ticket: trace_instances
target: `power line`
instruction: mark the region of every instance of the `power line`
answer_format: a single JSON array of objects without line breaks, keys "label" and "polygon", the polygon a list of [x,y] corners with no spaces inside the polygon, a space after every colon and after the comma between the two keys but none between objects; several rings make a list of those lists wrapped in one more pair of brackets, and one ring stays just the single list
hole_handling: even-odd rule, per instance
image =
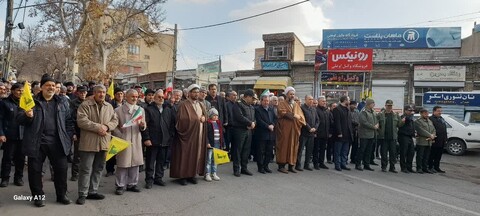
[{"label": "power line", "polygon": [[429,23],[441,21],[447,19],[455,18],[469,15],[476,14],[480,13],[480,11],[476,11],[476,12],[467,13],[453,16],[447,17],[431,20],[420,22],[410,24],[401,26],[399,27],[404,27],[416,25],[425,23]]},{"label": "power line", "polygon": [[297,5],[302,4],[309,1],[310,0],[305,0],[300,2],[299,2],[286,6],[276,9],[265,12],[258,14],[242,18],[230,21],[214,24],[201,26],[188,28],[180,29],[177,30],[181,30],[186,31],[189,30],[194,30],[208,28],[224,25],[233,23],[249,19],[261,16],[272,13],[278,11],[286,9]]}]

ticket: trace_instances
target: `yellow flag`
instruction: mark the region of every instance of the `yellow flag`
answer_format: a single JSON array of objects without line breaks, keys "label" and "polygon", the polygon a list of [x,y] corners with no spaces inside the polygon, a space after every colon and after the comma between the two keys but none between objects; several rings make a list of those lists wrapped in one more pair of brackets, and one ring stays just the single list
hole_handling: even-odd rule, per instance
[{"label": "yellow flag", "polygon": [[218,165],[230,162],[230,160],[228,156],[228,152],[217,148],[213,148],[214,162],[214,163]]},{"label": "yellow flag", "polygon": [[114,84],[113,80],[112,80],[108,89],[107,94],[111,96],[110,97],[112,100],[114,97]]},{"label": "yellow flag", "polygon": [[109,149],[106,156],[106,161],[107,161],[115,155],[122,151],[128,147],[129,147],[130,143],[127,141],[114,136],[112,136],[112,140],[111,138]]},{"label": "yellow flag", "polygon": [[32,109],[35,105],[30,89],[30,84],[26,81],[24,85],[24,90],[20,98],[19,104],[20,108],[25,109],[23,110],[28,111]]}]

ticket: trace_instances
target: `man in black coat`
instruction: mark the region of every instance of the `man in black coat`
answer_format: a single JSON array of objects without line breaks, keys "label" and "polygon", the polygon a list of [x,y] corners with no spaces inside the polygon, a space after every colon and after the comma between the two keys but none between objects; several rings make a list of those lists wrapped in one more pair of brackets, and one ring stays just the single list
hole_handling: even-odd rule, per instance
[{"label": "man in black coat", "polygon": [[8,187],[12,164],[13,160],[15,168],[14,179],[14,184],[18,186],[23,186],[23,171],[25,163],[25,156],[22,152],[23,126],[20,126],[15,119],[15,115],[19,112],[19,100],[23,92],[23,85],[16,83],[11,86],[11,95],[0,102],[0,141],[3,142],[2,148],[3,150],[3,154],[1,168],[1,176],[2,180],[0,184],[0,187]]},{"label": "man in black coat", "polygon": [[162,179],[164,175],[164,165],[166,158],[168,148],[173,140],[174,130],[175,125],[172,113],[172,109],[168,106],[164,106],[163,92],[161,89],[154,93],[154,100],[145,110],[145,119],[148,127],[142,133],[142,140],[146,148],[145,173],[146,188],[151,189],[153,184],[161,186],[165,186],[165,183]]},{"label": "man in black coat", "polygon": [[219,120],[222,122],[223,126],[228,125],[229,121],[227,112],[226,103],[225,99],[217,94],[217,85],[215,84],[209,84],[208,87],[209,93],[206,97],[205,100],[209,102],[211,105],[211,107],[215,107],[219,113]]},{"label": "man in black coat", "polygon": [[350,100],[348,96],[341,96],[340,99],[340,105],[333,110],[334,121],[335,135],[335,144],[334,148],[335,154],[334,158],[335,162],[335,168],[337,171],[348,170],[352,170],[346,166],[348,158],[349,148],[353,140],[353,136],[352,119],[349,107]]},{"label": "man in black coat", "polygon": [[440,163],[444,149],[448,139],[447,134],[447,128],[446,123],[444,119],[441,115],[442,115],[442,106],[435,106],[433,109],[433,115],[429,117],[433,124],[435,128],[436,132],[436,136],[434,141],[432,144],[430,156],[428,162],[428,167],[429,171],[434,173],[436,172],[440,173],[444,173],[446,172],[440,169]]},{"label": "man in black coat", "polygon": [[77,111],[80,105],[86,98],[87,93],[87,89],[85,86],[81,86],[77,88],[77,96],[74,100],[70,100],[70,107],[72,114],[72,119],[74,123],[75,127],[75,133],[73,137],[74,144],[73,153],[72,164],[71,173],[72,171],[71,181],[78,181],[79,169],[80,157],[78,148],[79,148],[80,133],[80,129],[77,124]]},{"label": "man in black coat", "polygon": [[331,119],[330,116],[330,112],[328,111],[326,98],[322,95],[318,100],[318,105],[316,109],[317,114],[319,122],[319,124],[316,132],[316,136],[314,140],[313,161],[315,170],[319,170],[320,168],[325,169],[329,169],[324,163],[327,144],[328,139],[331,137],[330,128],[330,123]]},{"label": "man in black coat", "polygon": [[255,107],[255,116],[257,124],[257,129],[256,127],[255,132],[257,139],[257,151],[256,161],[257,159],[258,172],[263,173],[263,174],[273,172],[268,168],[269,163],[273,158],[273,148],[275,141],[275,133],[274,131],[277,118],[272,107],[269,106],[270,100],[269,95],[262,95],[260,98],[261,102],[261,106]]},{"label": "man in black coat", "polygon": [[34,98],[35,104],[34,108],[26,111],[20,110],[15,119],[21,124],[25,126],[25,134],[29,134],[23,138],[23,151],[28,158],[28,176],[30,189],[33,196],[34,205],[38,207],[43,207],[45,197],[43,189],[42,176],[42,168],[45,158],[48,157],[53,167],[54,173],[54,182],[57,198],[57,202],[67,205],[72,201],[66,196],[67,188],[67,172],[68,168],[67,157],[70,153],[74,131],[74,125],[71,117],[71,113],[68,99],[55,95],[55,81],[47,75],[44,75],[41,80],[41,86],[42,90],[40,94]]},{"label": "man in black coat", "polygon": [[238,177],[242,174],[249,175],[249,176],[254,175],[247,169],[248,163],[248,158],[250,154],[252,134],[253,129],[256,127],[255,111],[252,105],[255,98],[255,92],[251,89],[245,90],[244,96],[240,102],[235,103],[232,109],[233,119],[231,123],[232,129],[231,128],[232,136],[232,142],[234,147],[232,152],[233,160],[233,165],[234,175]]},{"label": "man in black coat", "polygon": [[[233,112],[233,107],[237,100],[237,94],[235,91],[231,91],[226,93],[226,102],[227,118],[230,119],[230,122],[233,122],[233,115],[232,110]],[[226,124],[224,133],[226,138],[225,139],[225,148],[231,155],[231,151],[232,137],[231,127],[232,123],[228,124],[228,123]]]},{"label": "man in black coat", "polygon": [[413,115],[414,109],[410,106],[404,106],[404,113],[401,117],[401,119],[405,119],[405,124],[399,128],[398,133],[398,138],[400,154],[400,163],[401,171],[405,173],[417,173],[412,168],[413,159],[415,154],[414,142],[413,139],[415,136],[415,132]]},{"label": "man in black coat", "polygon": [[[305,103],[301,107],[307,124],[303,126],[301,131],[299,149],[297,155],[297,160],[295,169],[299,171],[303,171],[303,169],[308,170],[313,171],[310,165],[312,159],[314,144],[314,138],[318,128],[319,122],[316,110],[317,109],[313,106],[314,100],[313,96],[307,95],[305,98]],[[306,149],[305,154],[304,169],[301,168],[301,160],[304,147]]]}]

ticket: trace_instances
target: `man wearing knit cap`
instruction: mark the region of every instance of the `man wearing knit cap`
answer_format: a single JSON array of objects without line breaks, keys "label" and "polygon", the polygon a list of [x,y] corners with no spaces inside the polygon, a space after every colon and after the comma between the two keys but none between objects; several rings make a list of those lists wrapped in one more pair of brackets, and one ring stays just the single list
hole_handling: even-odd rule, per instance
[{"label": "man wearing knit cap", "polygon": [[[364,109],[360,112],[359,117],[359,124],[358,133],[360,141],[360,147],[357,152],[356,158],[356,169],[362,171],[363,169],[367,170],[372,171],[374,170],[370,166],[370,158],[372,150],[374,146],[374,142],[376,133],[379,127],[379,125],[375,113],[373,109],[375,104],[373,99],[367,99]],[[362,161],[363,163],[363,168],[362,167]]]},{"label": "man wearing knit cap", "polygon": [[24,125],[25,129],[24,133],[30,135],[24,137],[23,142],[24,152],[28,158],[28,171],[29,185],[33,196],[39,198],[34,201],[34,205],[41,208],[45,205],[43,200],[44,196],[42,178],[42,168],[45,158],[48,157],[53,167],[54,173],[54,182],[57,198],[57,202],[64,204],[70,204],[71,200],[66,196],[67,186],[67,169],[68,171],[67,156],[70,154],[74,130],[68,99],[55,95],[55,82],[51,77],[46,74],[41,78],[41,86],[42,90],[40,94],[34,98],[35,106],[33,109],[25,111],[21,110],[16,117],[19,124]]},{"label": "man wearing knit cap", "polygon": [[[285,89],[284,93],[286,97],[285,101],[280,102],[277,109],[278,113],[278,119],[276,127],[276,135],[277,139],[276,148],[276,160],[279,167],[277,171],[288,174],[288,172],[297,173],[293,168],[297,161],[297,156],[299,144],[299,138],[301,133],[301,129],[306,123],[304,115],[300,106],[294,101],[295,95],[295,89],[290,86]],[[287,163],[289,165],[288,170],[285,167]]]},{"label": "man wearing knit cap", "polygon": [[385,110],[379,113],[377,117],[379,124],[378,142],[380,142],[381,148],[381,164],[382,172],[386,172],[387,166],[389,163],[390,165],[389,171],[393,173],[397,173],[395,167],[397,155],[397,151],[396,149],[398,137],[398,128],[404,125],[405,119],[400,119],[400,116],[396,113],[393,112],[393,101],[388,99],[385,103]]},{"label": "man wearing knit cap", "polygon": [[177,120],[176,125],[177,135],[175,136],[171,151],[172,157],[170,171],[170,177],[179,179],[178,182],[182,185],[186,185],[187,181],[193,184],[197,184],[198,182],[196,178],[197,173],[203,177],[205,169],[206,139],[206,135],[207,131],[206,127],[207,115],[204,105],[198,101],[200,86],[193,84],[187,88],[188,95],[188,99],[180,103],[178,107],[176,119]]}]

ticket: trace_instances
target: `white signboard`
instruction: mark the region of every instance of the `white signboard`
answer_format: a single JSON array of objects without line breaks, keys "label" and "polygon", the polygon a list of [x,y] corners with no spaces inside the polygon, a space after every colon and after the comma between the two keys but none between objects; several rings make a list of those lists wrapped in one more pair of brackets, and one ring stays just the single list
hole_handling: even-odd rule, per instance
[{"label": "white signboard", "polygon": [[414,81],[437,81],[442,82],[440,81],[459,82],[464,82],[466,78],[466,66],[448,66],[434,65],[429,66],[414,66]]}]

